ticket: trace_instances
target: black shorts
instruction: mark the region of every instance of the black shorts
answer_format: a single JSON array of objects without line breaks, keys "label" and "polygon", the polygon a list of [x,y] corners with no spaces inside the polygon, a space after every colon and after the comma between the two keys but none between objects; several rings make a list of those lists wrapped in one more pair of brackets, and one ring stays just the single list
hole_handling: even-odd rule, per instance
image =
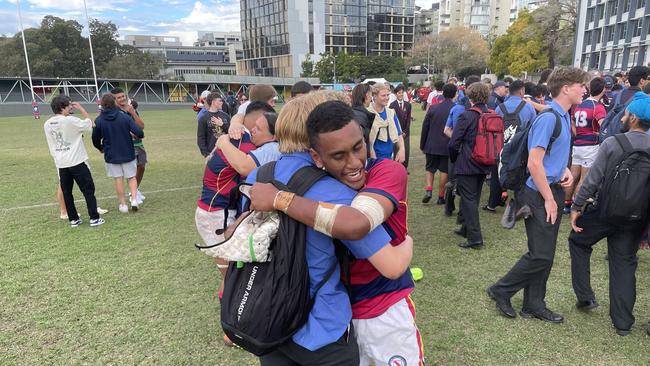
[{"label": "black shorts", "polygon": [[439,170],[441,173],[448,173],[448,156],[440,155],[426,154],[426,164],[425,169],[429,172],[434,173]]}]

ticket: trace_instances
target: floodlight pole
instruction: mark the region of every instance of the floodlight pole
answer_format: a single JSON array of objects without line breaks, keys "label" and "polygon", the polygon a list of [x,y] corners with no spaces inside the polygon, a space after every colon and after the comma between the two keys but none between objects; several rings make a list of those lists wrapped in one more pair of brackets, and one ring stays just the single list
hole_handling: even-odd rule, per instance
[{"label": "floodlight pole", "polygon": [[89,21],[88,13],[87,9],[86,0],[83,1],[84,5],[85,15],[86,17],[88,29],[89,35],[88,33],[88,38],[90,50],[91,61],[93,72],[94,81],[96,90],[96,100],[99,100],[99,93],[97,80],[96,69],[94,59],[94,54],[92,45],[90,24]]},{"label": "floodlight pole", "polygon": [[35,98],[34,91],[31,74],[30,65],[28,57],[28,54],[26,46],[26,42],[24,33],[24,29],[22,20],[22,16],[20,4],[20,0],[17,0],[18,15],[22,38],[24,53],[25,57],[28,76],[30,86],[30,90],[32,98],[32,103],[36,102]]}]

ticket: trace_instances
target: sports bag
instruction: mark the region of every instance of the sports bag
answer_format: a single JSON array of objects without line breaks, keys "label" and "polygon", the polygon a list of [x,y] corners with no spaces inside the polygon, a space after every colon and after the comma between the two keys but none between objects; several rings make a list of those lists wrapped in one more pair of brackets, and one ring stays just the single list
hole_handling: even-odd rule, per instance
[{"label": "sports bag", "polygon": [[628,138],[623,133],[614,136],[618,144],[622,147],[624,154],[621,160],[612,168],[607,171],[602,189],[599,193],[599,203],[601,216],[608,221],[627,222],[637,222],[646,218],[648,214],[648,202],[650,198],[650,149],[642,150],[633,148]]},{"label": "sports bag", "polygon": [[601,143],[607,138],[615,135],[621,133],[622,129],[622,122],[621,122],[627,107],[635,98],[631,97],[624,103],[622,101],[622,96],[623,92],[620,92],[616,97],[614,104],[610,111],[607,114],[604,120],[600,125],[599,138],[599,142]]},{"label": "sports bag", "polygon": [[472,159],[479,164],[487,166],[494,165],[499,162],[499,155],[503,147],[504,135],[503,118],[492,110],[483,113],[478,107],[469,109],[480,114],[474,146],[472,153]]},{"label": "sports bag", "polygon": [[[195,247],[211,257],[218,257],[230,262],[265,262],[270,260],[270,246],[272,242],[276,237],[279,225],[279,218],[277,212],[246,211],[242,213],[236,221],[222,230],[217,230],[217,234],[223,233],[224,239],[220,242],[204,246],[195,243]],[[246,196],[250,200],[248,193],[249,184],[240,184],[238,188],[242,195]],[[224,210],[226,217],[224,221],[224,227],[228,221],[227,214]],[[234,195],[235,199],[239,199],[240,195]]]},{"label": "sports bag", "polygon": [[[518,129],[514,136],[504,146],[500,157],[499,180],[504,190],[512,190],[517,191],[521,189],[529,176],[529,172],[527,168],[529,152],[528,147],[528,139],[530,131],[535,121],[529,123],[524,129]],[[538,115],[538,117],[545,113],[553,113],[556,118],[556,123],[547,148],[545,151],[549,155],[554,142],[560,135],[562,127],[559,114],[551,108],[547,108]]]},{"label": "sports bag", "polygon": [[[258,356],[269,353],[292,337],[306,322],[314,302],[310,294],[310,281],[306,256],[306,227],[280,211],[278,232],[270,247],[270,262],[237,263],[231,262],[227,271],[221,303],[221,324],[225,334],[237,345]],[[274,179],[275,161],[261,167],[258,172],[257,182],[272,182],[278,189],[294,192],[299,195],[303,195],[315,183],[327,173],[312,166],[303,167],[294,174],[286,186]],[[339,265],[337,261],[328,271],[321,282],[315,285],[315,294],[335,271]]]}]

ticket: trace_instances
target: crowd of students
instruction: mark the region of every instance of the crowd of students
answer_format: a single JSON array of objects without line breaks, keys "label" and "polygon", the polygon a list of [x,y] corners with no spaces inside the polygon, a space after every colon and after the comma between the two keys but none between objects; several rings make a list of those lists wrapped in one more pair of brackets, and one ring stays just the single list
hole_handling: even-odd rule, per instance
[{"label": "crowd of students", "polygon": [[[196,228],[207,248],[202,251],[213,258],[223,277],[218,298],[222,298],[227,267],[235,265],[221,258],[215,244],[226,241],[226,229],[245,207],[237,192],[239,184],[250,183],[250,210],[277,211],[306,226],[305,247],[312,304],[304,321],[290,339],[259,358],[262,365],[317,365],[424,364],[423,344],[415,320],[415,307],[410,297],[415,285],[410,266],[414,245],[407,228],[407,190],[412,109],[419,99],[425,111],[419,149],[426,155],[424,204],[433,198],[434,174],[438,173],[437,202],[450,217],[456,210],[455,195],[460,195],[456,234],[464,238],[460,248],[477,249],[484,247],[479,211],[483,185],[488,178],[490,195],[482,209],[495,213],[498,206],[507,206],[502,221],[510,229],[516,219],[524,219],[529,249],[505,275],[486,289],[501,315],[512,319],[518,316],[509,299],[522,288],[525,297],[520,316],[558,323],[565,319],[545,305],[546,284],[551,270],[563,211],[572,217],[569,241],[573,285],[578,309],[588,311],[598,306],[589,278],[589,260],[593,245],[607,237],[610,272],[610,315],[617,334],[628,335],[634,322],[636,253],[647,234],[649,186],[634,187],[632,179],[619,183],[635,195],[619,195],[621,202],[646,201],[643,213],[630,214],[619,207],[609,206],[614,190],[608,183],[613,172],[634,171],[635,179],[647,179],[650,168],[650,98],[643,89],[650,86],[650,68],[638,66],[619,78],[589,74],[577,68],[562,67],[544,72],[538,85],[511,79],[491,83],[469,75],[461,86],[456,79],[434,82],[434,90],[427,93],[389,84],[358,84],[349,96],[342,92],[319,90],[304,82],[297,83],[280,113],[275,112],[276,90],[268,84],[249,87],[247,100],[239,102],[232,93],[203,92],[197,114],[197,146],[206,163],[195,215]],[[104,223],[97,210],[92,179],[81,134],[92,129],[93,144],[104,156],[108,176],[114,177],[120,212],[128,211],[122,180],[127,177],[131,208],[136,211],[144,198],[138,190],[147,156],[142,145],[144,123],[121,89],[102,96],[100,116],[93,123],[84,109],[63,95],[52,100],[53,117],[45,123],[46,137],[60,175],[61,187],[71,227],[81,224],[71,192],[75,181],[85,196],[92,227]],[[484,116],[502,120],[502,130],[495,133],[505,144],[516,143],[525,134],[525,171],[521,187],[510,193],[501,185],[499,165],[479,163],[474,152]],[[273,162],[275,181],[286,186],[303,167],[314,167],[327,172],[301,196],[272,184],[257,182],[259,168]],[[340,239],[349,261],[348,268],[339,267],[340,256],[335,253]],[[607,120],[609,128],[619,125],[614,137],[604,138],[600,126]],[[85,120],[69,115],[78,108]],[[227,346],[235,343],[224,335]]]},{"label": "crowd of students", "polygon": [[[465,79],[465,98],[458,97],[454,79],[447,84],[435,83],[435,98],[429,97],[420,146],[426,157],[425,203],[432,199],[432,175],[439,171],[438,204],[446,204],[446,214],[454,212],[453,194],[445,194],[442,183],[446,181],[447,193],[456,191],[460,195],[459,228],[453,232],[466,238],[459,247],[479,249],[484,246],[478,212],[483,182],[488,175],[490,196],[482,209],[496,213],[496,206],[507,205],[508,192],[501,187],[498,165],[487,166],[477,163],[472,156],[481,115],[494,111],[504,119],[503,139],[507,143],[518,133],[526,133],[528,155],[527,168],[529,175],[522,189],[515,192],[504,212],[504,227],[512,227],[516,218],[524,216],[529,249],[508,273],[486,290],[501,314],[509,318],[517,317],[509,299],[519,290],[524,289],[524,303],[519,315],[555,323],[564,321],[563,316],[548,309],[545,302],[546,286],[553,262],[562,213],[571,214],[572,231],[569,240],[572,265],[572,278],[578,309],[588,311],[598,306],[589,279],[589,260],[593,245],[607,237],[610,269],[610,315],[617,334],[628,335],[634,322],[636,254],[640,247],[647,247],[648,233],[647,201],[649,188],[643,174],[635,177],[643,188],[624,187],[631,199],[646,203],[642,215],[616,220],[608,212],[607,197],[615,197],[612,186],[623,185],[620,180],[608,185],[617,168],[630,159],[628,150],[650,152],[650,139],[648,135],[650,98],[642,91],[650,81],[650,68],[643,66],[633,67],[625,76],[619,74],[617,85],[611,76],[591,75],[576,68],[561,68],[543,73],[540,84],[536,85],[517,80],[498,81],[493,85],[491,94],[487,85],[474,75]],[[624,134],[620,144],[613,137],[606,139],[599,126],[606,124]],[[643,158],[638,158],[632,171],[643,171],[649,169]]]}]

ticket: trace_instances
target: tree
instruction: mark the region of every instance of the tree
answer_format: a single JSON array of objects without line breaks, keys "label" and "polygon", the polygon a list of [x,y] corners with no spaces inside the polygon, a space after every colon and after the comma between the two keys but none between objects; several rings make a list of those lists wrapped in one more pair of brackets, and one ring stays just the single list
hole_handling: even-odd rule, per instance
[{"label": "tree", "polygon": [[506,34],[497,38],[492,48],[489,65],[492,71],[501,77],[506,74],[519,75],[525,71],[529,72],[533,72],[546,66],[548,58],[547,54],[542,48],[542,43],[540,39],[539,33],[533,23],[533,16],[525,10],[519,13],[518,18],[509,28]]},{"label": "tree", "polygon": [[549,0],[548,4],[537,9],[531,13],[525,10],[519,13],[518,18],[510,27],[505,35],[497,38],[492,48],[490,66],[493,72],[500,75],[507,74],[518,75],[525,71],[534,72],[543,68],[553,68],[559,64],[570,64],[573,51],[573,40],[576,29],[576,0]]},{"label": "tree", "polygon": [[[24,29],[32,76],[39,76],[69,78],[92,77],[92,69],[88,39],[81,34],[83,26],[77,22],[48,15],[43,18],[39,27]],[[92,37],[94,56],[98,75],[109,77],[119,77],[119,75],[128,75],[132,78],[157,78],[163,63],[159,56],[146,55],[131,46],[121,47],[117,41],[117,27],[111,22],[104,23],[94,19],[90,23],[90,33]],[[12,37],[0,37],[0,76],[27,76],[27,70],[25,61],[21,34],[18,33]]]},{"label": "tree", "polygon": [[117,26],[111,22],[104,23],[96,19],[90,19],[90,32],[92,39],[93,49],[95,62],[98,67],[102,67],[108,63],[115,56],[120,45],[117,40],[118,35]]},{"label": "tree", "polygon": [[547,54],[549,68],[553,68],[559,64],[571,64],[574,37],[576,30],[577,8],[577,0],[549,0],[548,4],[537,9],[532,14],[533,23],[530,26],[534,33],[538,35],[542,48]]},{"label": "tree", "polygon": [[327,53],[322,53],[320,59],[314,66],[312,75],[319,78],[322,83],[332,83],[334,80],[334,74],[336,71],[336,81],[343,83],[353,83],[360,79],[362,75],[370,78],[377,77],[382,77],[393,81],[406,79],[406,75],[403,58],[399,57],[387,55],[375,55],[367,56],[357,53],[352,54],[340,53],[335,55]]},{"label": "tree", "polygon": [[465,68],[485,69],[489,55],[488,43],[476,32],[464,27],[453,27],[448,31],[438,34],[434,34],[421,38],[419,42],[414,46],[407,62],[411,65],[420,65],[424,64],[431,65],[431,71],[438,70],[444,71],[448,74],[456,73]]},{"label": "tree", "polygon": [[310,55],[308,54],[305,60],[305,61],[302,62],[301,66],[302,68],[301,77],[312,77],[314,72],[314,63],[312,60]]}]

